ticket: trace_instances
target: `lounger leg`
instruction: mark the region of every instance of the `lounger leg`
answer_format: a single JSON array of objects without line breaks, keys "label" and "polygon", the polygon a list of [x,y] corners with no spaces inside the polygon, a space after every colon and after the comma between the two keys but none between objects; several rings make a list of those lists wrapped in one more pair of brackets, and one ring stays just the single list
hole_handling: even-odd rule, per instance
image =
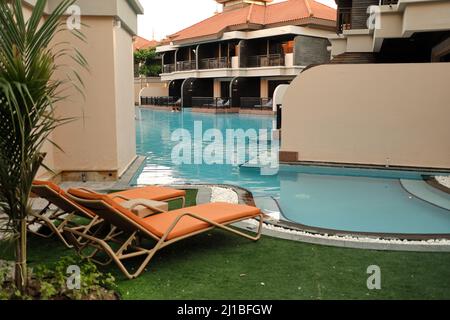
[{"label": "lounger leg", "polygon": [[[116,253],[107,242],[71,229],[66,228],[65,233],[74,243],[78,242],[76,237],[82,237],[89,241],[83,245],[77,244],[75,247],[79,255],[83,257],[91,260],[99,264],[106,265],[97,260],[82,254],[82,251],[88,247],[94,247],[97,254],[101,250],[109,256],[111,262],[114,261],[124,275],[129,279],[133,279],[139,276],[145,269],[145,268],[162,245],[164,241],[160,240],[153,249],[149,250],[138,248],[136,252],[127,254],[122,254],[132,243],[136,237],[136,233],[133,233],[125,242],[119,250]],[[134,257],[142,256],[143,255],[147,256],[134,274],[130,273],[123,263],[122,260],[128,259]]]},{"label": "lounger leg", "polygon": [[[49,238],[55,234],[56,234],[64,244],[65,246],[69,248],[73,248],[66,240],[62,235],[60,230],[56,227],[52,221],[46,217],[42,216],[37,216],[32,213],[31,215],[37,218],[38,221],[42,221],[45,223],[41,225],[45,225],[50,228],[51,232],[50,236],[46,236],[38,232],[28,229],[29,232],[38,236],[46,238]],[[35,222],[38,223],[40,222]]]}]

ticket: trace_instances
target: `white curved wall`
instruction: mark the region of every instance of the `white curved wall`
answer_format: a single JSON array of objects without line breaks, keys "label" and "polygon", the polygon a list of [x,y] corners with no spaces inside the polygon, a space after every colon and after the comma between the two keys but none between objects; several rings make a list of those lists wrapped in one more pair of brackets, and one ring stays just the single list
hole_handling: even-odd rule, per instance
[{"label": "white curved wall", "polygon": [[320,161],[327,162],[421,167],[450,168],[450,91],[448,87],[450,80],[450,63],[394,64],[324,65],[312,68],[299,75],[291,84],[286,93],[283,107],[282,142],[282,151],[292,155],[298,152],[298,161]]},{"label": "white curved wall", "polygon": [[277,86],[274,92],[273,97],[273,111],[276,112],[277,110],[277,105],[279,104],[283,104],[284,97],[289,85],[285,84],[283,84],[278,86]]}]

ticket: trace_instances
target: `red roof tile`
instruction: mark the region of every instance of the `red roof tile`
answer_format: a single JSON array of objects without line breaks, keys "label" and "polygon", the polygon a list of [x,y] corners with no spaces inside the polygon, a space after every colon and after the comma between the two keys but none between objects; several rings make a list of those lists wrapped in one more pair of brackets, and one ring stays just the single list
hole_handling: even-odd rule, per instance
[{"label": "red roof tile", "polygon": [[136,51],[141,49],[154,48],[158,46],[159,44],[159,42],[155,40],[151,40],[151,41],[141,37],[137,36],[136,36],[133,43],[133,47],[134,51]]},{"label": "red roof tile", "polygon": [[230,27],[249,24],[254,24],[264,26],[309,18],[314,18],[333,21],[336,21],[336,10],[313,0],[287,0],[287,1],[265,6],[253,4],[237,9],[222,12],[167,37],[172,41],[178,41],[215,35],[225,31]]}]

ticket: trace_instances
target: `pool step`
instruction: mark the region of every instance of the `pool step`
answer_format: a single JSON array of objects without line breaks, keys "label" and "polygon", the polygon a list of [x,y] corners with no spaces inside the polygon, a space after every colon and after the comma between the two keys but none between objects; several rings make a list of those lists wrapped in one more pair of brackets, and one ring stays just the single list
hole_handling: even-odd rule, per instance
[{"label": "pool step", "polygon": [[429,185],[429,184],[422,180],[414,180],[400,179],[401,184],[406,191],[418,198],[434,205],[445,209],[450,211],[450,195]]}]

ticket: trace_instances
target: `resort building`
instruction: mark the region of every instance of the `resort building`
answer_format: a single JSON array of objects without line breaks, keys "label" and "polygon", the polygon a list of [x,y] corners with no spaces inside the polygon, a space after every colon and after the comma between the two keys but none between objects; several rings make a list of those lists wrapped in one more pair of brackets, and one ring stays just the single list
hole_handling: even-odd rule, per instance
[{"label": "resort building", "polygon": [[[450,127],[447,122],[450,117],[450,93],[448,86],[450,79],[450,1],[428,0],[400,0],[396,1],[362,0],[338,0],[338,19],[336,33],[330,37],[332,61],[306,70],[291,84],[286,93],[283,106],[282,141],[281,160],[293,161],[336,163],[410,167],[450,168]],[[370,5],[374,6],[368,11]]]},{"label": "resort building", "polygon": [[[86,38],[86,43],[66,32],[60,34],[55,42],[66,41],[81,52],[89,65],[88,71],[76,66],[84,84],[84,98],[75,90],[69,93],[71,99],[64,100],[56,110],[61,118],[75,118],[76,120],[55,130],[50,137],[64,152],[49,144],[47,144],[45,164],[54,171],[50,173],[43,169],[38,175],[38,179],[73,180],[114,180],[120,177],[123,173],[136,158],[134,101],[133,92],[133,38],[137,32],[137,15],[143,13],[143,9],[137,0],[116,0],[100,1],[78,0],[75,4],[80,9],[81,31]],[[23,0],[23,8],[26,16],[31,16],[35,1]],[[46,11],[51,13],[61,0],[48,0]],[[70,60],[68,65],[75,65]]]},{"label": "resort building", "polygon": [[270,0],[251,1],[247,0],[217,0],[223,7],[222,11],[207,19],[169,36],[156,50],[162,54],[163,68],[161,80],[167,84],[171,101],[178,101],[182,107],[212,107],[227,109],[239,109],[260,107],[272,110],[274,92],[278,86],[288,84],[308,65],[329,62],[330,54],[327,48],[330,44],[327,37],[335,27],[336,13],[334,9],[313,0],[289,0],[275,4]]}]

